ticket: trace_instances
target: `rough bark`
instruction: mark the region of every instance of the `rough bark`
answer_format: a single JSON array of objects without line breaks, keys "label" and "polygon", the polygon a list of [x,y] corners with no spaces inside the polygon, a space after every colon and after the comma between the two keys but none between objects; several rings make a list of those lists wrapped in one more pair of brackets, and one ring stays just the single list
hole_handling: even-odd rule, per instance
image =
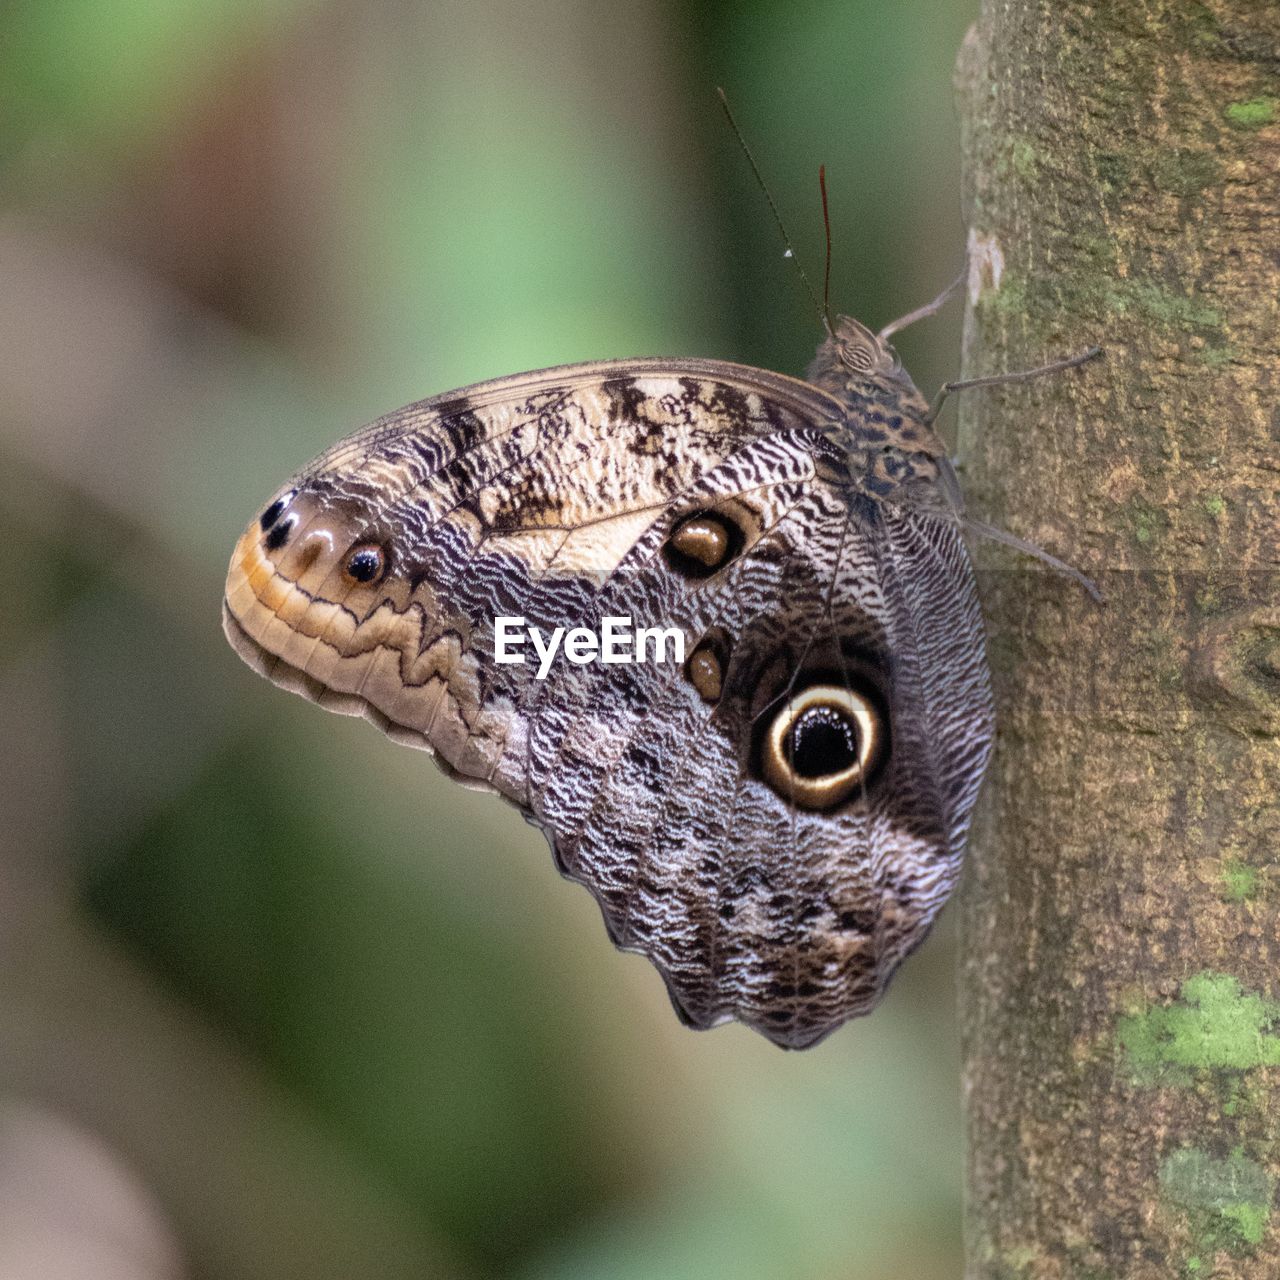
[{"label": "rough bark", "polygon": [[996,547],[979,548],[1001,728],[962,899],[962,1007],[969,1134],[968,1273],[970,1280],[1280,1277],[1280,815],[1280,143],[1280,6],[1272,0],[987,0],[958,65],[972,256],[966,374],[1029,366],[1101,341],[1107,360],[1037,383],[969,394],[960,425],[970,510],[1066,558],[1100,581],[1109,601],[1098,607],[1074,584]]}]

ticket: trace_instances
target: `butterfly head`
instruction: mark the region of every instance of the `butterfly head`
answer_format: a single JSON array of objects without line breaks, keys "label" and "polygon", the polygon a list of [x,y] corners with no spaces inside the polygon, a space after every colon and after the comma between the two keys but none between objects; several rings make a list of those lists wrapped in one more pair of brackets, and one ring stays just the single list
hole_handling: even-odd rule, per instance
[{"label": "butterfly head", "polygon": [[835,356],[840,365],[852,373],[874,378],[887,378],[903,375],[901,362],[893,347],[853,317],[840,315],[836,318],[833,330],[828,339],[833,345]]},{"label": "butterfly head", "polygon": [[841,398],[881,397],[887,392],[908,400],[912,408],[917,401],[922,412],[927,411],[927,404],[905,370],[896,351],[889,342],[852,317],[839,315],[819,347],[808,373],[808,380]]}]

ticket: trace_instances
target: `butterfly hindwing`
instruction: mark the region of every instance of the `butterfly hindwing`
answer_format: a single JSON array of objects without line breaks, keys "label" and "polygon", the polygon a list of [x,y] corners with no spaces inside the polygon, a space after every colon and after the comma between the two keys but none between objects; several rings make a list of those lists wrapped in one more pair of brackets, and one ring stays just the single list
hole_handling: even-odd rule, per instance
[{"label": "butterfly hindwing", "polygon": [[[737,1017],[785,1045],[806,1045],[876,1002],[898,962],[922,938],[957,872],[966,825],[990,740],[990,711],[972,575],[954,523],[862,492],[840,443],[841,403],[813,386],[779,375],[711,361],[637,361],[567,368],[486,384],[409,407],[340,442],[294,479],[241,537],[228,578],[224,626],[240,654],[275,681],[344,713],[364,714],[399,740],[427,748],[459,780],[500,792],[546,832],[561,870],[594,893],[614,941],[654,961],[684,1019],[699,1027]],[[582,627],[597,635],[611,617],[684,638],[685,660],[617,663],[540,661],[526,641],[520,662],[497,662],[496,627],[503,617],[550,634]]]}]

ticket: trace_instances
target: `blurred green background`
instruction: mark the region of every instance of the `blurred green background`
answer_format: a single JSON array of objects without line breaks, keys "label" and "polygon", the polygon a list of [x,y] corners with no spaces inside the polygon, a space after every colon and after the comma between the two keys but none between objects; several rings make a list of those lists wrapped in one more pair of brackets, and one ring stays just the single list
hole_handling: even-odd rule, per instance
[{"label": "blurred green background", "polygon": [[[814,278],[822,275],[818,164],[827,164],[834,235],[833,305],[876,325],[925,301],[956,275],[963,253],[950,67],[977,0],[632,3],[340,0],[10,0],[0,16],[0,781],[0,1272],[46,1276],[667,1278],[949,1280],[960,1274],[961,1134],[951,926],[947,917],[875,1014],[806,1053],[786,1055],[738,1026],[698,1035],[679,1026],[649,965],[612,950],[588,895],[557,878],[542,838],[505,805],[447,783],[422,756],[268,686],[238,662],[219,630],[220,587],[234,538],[280,480],[342,433],[399,404],[472,381],[554,363],[633,354],[699,354],[802,373],[821,332],[713,95],[725,86]],[[957,369],[959,309],[902,336],[903,357],[927,392]]]}]

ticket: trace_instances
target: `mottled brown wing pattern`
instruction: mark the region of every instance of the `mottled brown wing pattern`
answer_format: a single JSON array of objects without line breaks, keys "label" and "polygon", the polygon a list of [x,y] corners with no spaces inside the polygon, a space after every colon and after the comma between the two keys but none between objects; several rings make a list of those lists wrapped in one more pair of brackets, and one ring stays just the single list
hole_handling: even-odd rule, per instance
[{"label": "mottled brown wing pattern", "polygon": [[[340,712],[365,715],[399,740],[427,748],[460,780],[499,791],[547,833],[560,869],[594,893],[614,941],[653,960],[683,1018],[700,1028],[736,1017],[784,1046],[805,1046],[876,1003],[898,963],[922,938],[957,876],[968,820],[991,740],[990,702],[971,569],[954,525],[917,503],[888,501],[861,485],[844,404],[810,384],[712,361],[637,361],[560,369],[487,384],[408,407],[338,444],[295,478],[241,536],[229,573],[223,619],[231,641],[250,663],[277,682]],[[519,616],[546,632],[622,615],[685,635],[686,663],[555,665],[543,681],[532,666],[494,663],[494,617]]]}]

